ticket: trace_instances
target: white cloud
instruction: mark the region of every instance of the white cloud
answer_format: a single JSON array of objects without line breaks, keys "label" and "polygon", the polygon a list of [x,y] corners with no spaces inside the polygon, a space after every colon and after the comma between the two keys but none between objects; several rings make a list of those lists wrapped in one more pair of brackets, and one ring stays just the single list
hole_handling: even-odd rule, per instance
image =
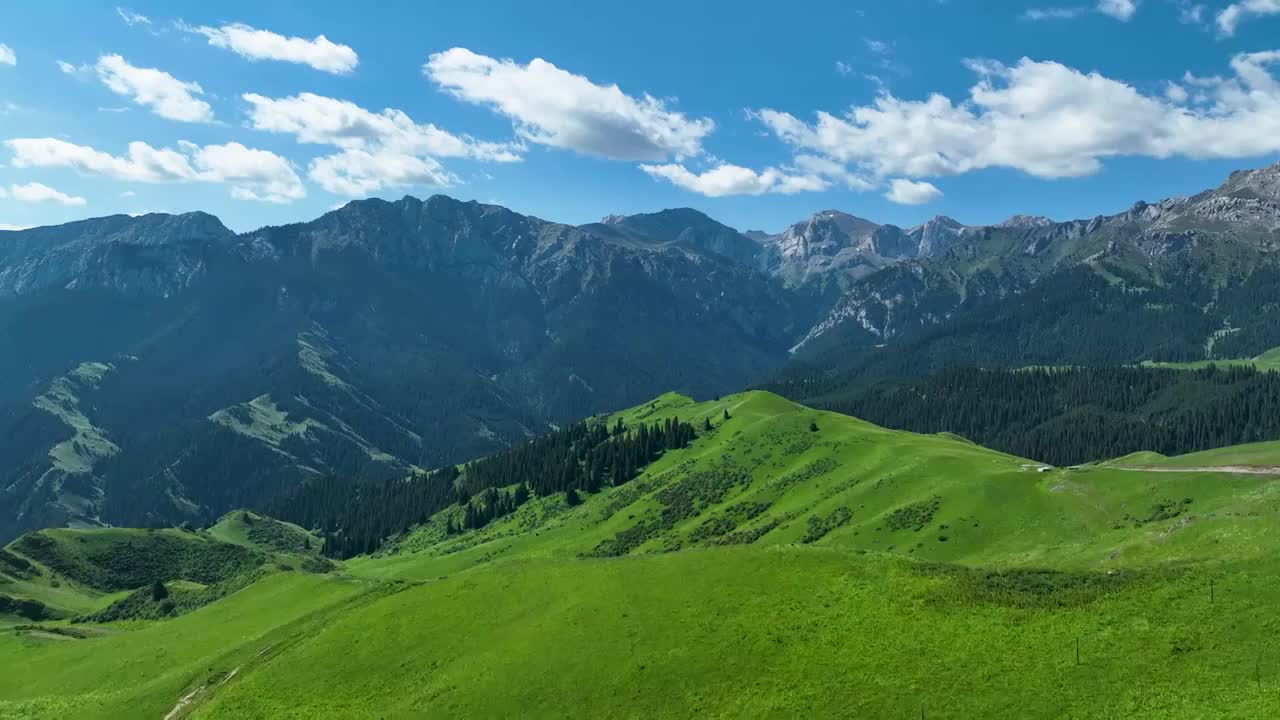
[{"label": "white cloud", "polygon": [[1031,8],[1026,10],[1022,15],[1023,19],[1035,21],[1060,20],[1073,19],[1089,12],[1088,8],[1077,6],[1070,7],[1059,7]]},{"label": "white cloud", "polygon": [[1029,8],[1022,13],[1022,19],[1033,21],[1047,21],[1075,19],[1096,12],[1121,21],[1129,21],[1138,10],[1139,0],[1099,0],[1098,4],[1092,7],[1080,5]]},{"label": "white cloud", "polygon": [[24,225],[17,225],[4,223],[0,223],[0,231],[20,231],[29,229],[34,226]]},{"label": "white cloud", "polygon": [[850,64],[843,61],[836,61],[835,66],[837,73],[843,76],[848,76],[853,72],[853,68]]},{"label": "white cloud", "polygon": [[1179,12],[1178,17],[1179,21],[1185,24],[1189,24],[1198,25],[1204,22],[1205,5],[1201,4],[1193,4],[1187,0],[1179,0],[1178,7]]},{"label": "white cloud", "polygon": [[16,167],[60,167],[126,181],[154,183],[187,182],[227,183],[233,197],[281,203],[305,197],[305,190],[290,162],[271,152],[249,148],[234,142],[221,145],[198,146],[185,141],[179,143],[179,149],[155,148],[141,141],[130,142],[127,156],[117,156],[54,138],[17,138],[4,141],[13,154],[12,164]]},{"label": "white cloud", "polygon": [[125,198],[130,198],[136,196],[136,192],[131,190],[127,190],[120,193],[118,197]]},{"label": "white cloud", "polygon": [[815,175],[792,175],[776,168],[767,168],[760,172],[732,164],[722,164],[700,174],[695,174],[679,164],[650,165],[642,163],[641,168],[652,177],[664,179],[679,187],[710,197],[717,197],[733,195],[760,195],[768,193],[787,194],[825,189],[828,185],[827,181]]},{"label": "white cloud", "polygon": [[[131,65],[118,54],[101,56],[94,67],[100,80],[115,93],[129,98],[136,104],[150,108],[155,114],[168,119],[184,122],[207,122],[213,119],[212,106],[194,96],[203,94],[203,90],[198,83],[180,81],[168,73],[154,68],[141,68]],[[60,63],[64,72],[70,71]]]},{"label": "white cloud", "polygon": [[864,44],[866,45],[867,49],[876,54],[886,54],[890,52],[893,46],[890,43],[869,38],[864,38]]},{"label": "white cloud", "polygon": [[1146,95],[1132,86],[1096,73],[1085,73],[1054,62],[1039,62],[1024,58],[1012,67],[989,61],[967,62],[979,78],[964,101],[956,102],[938,93],[923,100],[905,100],[884,92],[870,105],[856,106],[840,116],[820,111],[812,124],[786,113],[766,109],[754,114],[782,140],[795,148],[854,168],[860,176],[917,178],[953,175],[991,167],[1013,168],[1041,178],[1080,176],[1096,172],[1105,158],[1119,156],[1218,158],[1245,158],[1280,152],[1280,85],[1267,68],[1280,60],[1280,51],[1236,55],[1231,62],[1234,78],[1185,78],[1175,85],[1194,88],[1189,106],[1178,102],[1179,91],[1166,88],[1162,95]]},{"label": "white cloud", "polygon": [[16,66],[17,62],[16,54],[7,44],[0,43],[0,65]]},{"label": "white cloud", "polygon": [[1138,8],[1139,0],[1099,0],[1097,7],[1097,11],[1121,21],[1127,21],[1132,18]]},{"label": "white cloud", "polygon": [[330,145],[344,151],[313,162],[309,171],[312,178],[329,192],[362,196],[383,188],[419,184],[439,187],[456,184],[459,180],[443,168],[436,158],[464,158],[496,162],[519,162],[523,148],[515,144],[479,141],[471,137],[454,135],[432,124],[418,124],[402,111],[388,108],[376,113],[347,101],[304,93],[278,100],[250,93],[241,97],[250,104],[249,119],[250,126],[261,131],[292,134],[299,142]]},{"label": "white cloud", "polygon": [[2,186],[0,186],[0,199],[3,199],[7,197],[7,190]]},{"label": "white cloud", "polygon": [[690,118],[668,108],[666,102],[646,94],[638,98],[624,93],[617,85],[601,86],[536,57],[526,65],[477,54],[462,47],[431,55],[422,69],[426,76],[451,95],[471,103],[487,106],[512,120],[519,135],[532,142],[610,159],[652,161],[700,155],[702,139],[714,129],[714,122],[705,118]]},{"label": "white cloud", "polygon": [[921,181],[913,181],[905,179],[892,179],[889,185],[889,190],[884,194],[885,198],[897,204],[912,205],[926,204],[942,197],[943,193],[935,186],[930,183]]},{"label": "white cloud", "polygon": [[202,26],[194,27],[179,23],[179,28],[185,31],[204,35],[212,46],[227,49],[251,61],[273,60],[307,65],[317,70],[335,74],[346,74],[352,72],[358,64],[358,55],[350,46],[331,42],[323,34],[309,40],[301,37],[287,37],[271,31],[257,29],[242,23],[234,23],[216,27]]},{"label": "white cloud", "polygon": [[1225,36],[1234,35],[1239,24],[1245,20],[1258,17],[1280,14],[1280,0],[1243,0],[1225,7],[1216,17],[1216,22],[1220,33]]},{"label": "white cloud", "polygon": [[121,7],[117,6],[116,11],[119,17],[129,26],[142,25],[152,25],[151,20],[146,16]]},{"label": "white cloud", "polygon": [[444,187],[456,184],[460,181],[444,169],[439,162],[432,158],[392,152],[379,152],[373,153],[357,149],[349,149],[336,154],[314,160],[309,168],[309,177],[328,192],[356,197],[368,195],[385,187],[416,185]]},{"label": "white cloud", "polygon": [[305,197],[305,191],[298,177],[289,161],[269,151],[249,148],[235,142],[218,145],[197,146],[191,143],[179,142],[180,147],[190,153],[203,181],[229,183],[232,197],[276,203],[284,203]]},{"label": "white cloud", "polygon": [[22,185],[12,184],[9,189],[10,193],[14,199],[25,203],[54,202],[68,206],[82,206],[86,204],[86,200],[82,197],[74,196],[64,193],[48,186],[37,182],[33,182]]},{"label": "white cloud", "polygon": [[251,126],[262,131],[293,134],[299,142],[331,145],[347,149],[391,148],[402,152],[447,157],[461,157],[500,162],[520,161],[519,146],[509,144],[478,141],[470,137],[454,135],[431,124],[417,124],[404,112],[389,107],[376,114],[351,102],[305,93],[275,100],[256,94],[246,94],[241,97],[252,106],[249,112]]}]

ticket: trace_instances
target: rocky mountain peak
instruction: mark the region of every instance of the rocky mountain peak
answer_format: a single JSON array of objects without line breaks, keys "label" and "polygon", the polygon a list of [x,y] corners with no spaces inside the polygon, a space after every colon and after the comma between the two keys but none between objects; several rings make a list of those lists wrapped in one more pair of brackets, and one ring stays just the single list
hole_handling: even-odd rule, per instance
[{"label": "rocky mountain peak", "polygon": [[1017,228],[1022,229],[1044,227],[1051,225],[1053,221],[1046,217],[1020,214],[1017,214],[996,225],[996,227],[1007,228]]},{"label": "rocky mountain peak", "polygon": [[870,234],[876,230],[880,225],[871,221],[836,210],[830,209],[816,213],[803,223],[791,226],[795,228],[803,224],[812,227],[823,227],[828,226],[833,227],[847,236],[852,237]]},{"label": "rocky mountain peak", "polygon": [[1215,193],[1243,199],[1264,199],[1274,201],[1280,201],[1280,162],[1267,167],[1251,170],[1239,170],[1231,173],[1227,180]]},{"label": "rocky mountain peak", "polygon": [[758,242],[692,208],[672,208],[656,212],[626,216],[610,215],[601,224],[619,232],[633,240],[659,244],[674,242],[704,251],[714,253],[752,267],[757,267],[761,248]]},{"label": "rocky mountain peak", "polygon": [[13,233],[0,247],[0,294],[24,294],[54,287],[88,287],[111,288],[125,292],[168,296],[187,286],[204,272],[203,253],[212,248],[231,248],[237,236],[212,215],[200,211],[177,215],[154,213],[138,216],[119,215],[90,219],[57,226],[39,227]]},{"label": "rocky mountain peak", "polygon": [[938,215],[921,225],[911,229],[907,234],[915,241],[913,252],[907,253],[916,257],[928,256],[946,251],[969,232],[970,228],[950,217]]}]

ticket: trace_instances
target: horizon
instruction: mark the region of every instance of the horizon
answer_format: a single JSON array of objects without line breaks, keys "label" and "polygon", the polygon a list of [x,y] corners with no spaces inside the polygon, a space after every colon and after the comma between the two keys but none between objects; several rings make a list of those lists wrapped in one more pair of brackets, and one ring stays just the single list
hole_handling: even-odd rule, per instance
[{"label": "horizon", "polygon": [[155,211],[140,213],[114,213],[106,215],[90,215],[52,224],[21,227],[0,225],[0,232],[17,232],[117,217],[141,218],[148,215],[177,216],[192,214],[210,215],[238,236],[250,234],[272,227],[312,222],[331,213],[342,211],[348,204],[375,201],[392,204],[409,199],[424,203],[437,196],[465,204],[473,203],[501,208],[543,221],[577,228],[604,223],[612,218],[623,218],[683,210],[692,211],[733,230],[746,237],[758,232],[771,236],[779,235],[788,228],[826,213],[835,212],[883,226],[895,226],[905,230],[917,228],[937,219],[951,220],[969,228],[995,227],[1018,218],[1045,219],[1054,224],[1062,224],[1084,221],[1099,217],[1110,217],[1121,214],[1139,203],[1156,204],[1166,201],[1182,199],[1219,187],[1235,173],[1252,172],[1280,167],[1280,161],[1272,164],[1237,168],[1228,172],[1219,184],[1202,188],[1196,192],[1160,198],[1153,201],[1138,199],[1132,201],[1119,211],[1066,218],[1057,218],[1021,212],[1016,212],[1001,220],[989,223],[973,223],[942,213],[930,215],[913,224],[903,225],[865,217],[835,207],[816,210],[808,216],[790,221],[777,229],[735,226],[698,207],[690,205],[665,207],[626,214],[607,213],[598,219],[581,223],[571,223],[520,211],[499,203],[487,202],[476,198],[464,199],[445,192],[435,192],[423,197],[407,193],[396,199],[380,197],[357,198],[328,209],[315,216],[277,225],[262,225],[240,230],[215,213],[200,209],[194,209],[175,212]]}]

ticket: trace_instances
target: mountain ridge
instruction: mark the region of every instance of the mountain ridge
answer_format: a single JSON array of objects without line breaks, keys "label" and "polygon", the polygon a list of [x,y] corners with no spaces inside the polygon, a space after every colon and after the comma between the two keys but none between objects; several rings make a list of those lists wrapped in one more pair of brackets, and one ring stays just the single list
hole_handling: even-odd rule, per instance
[{"label": "mountain ridge", "polygon": [[[790,369],[868,376],[927,374],[940,367],[1195,360],[1250,356],[1280,344],[1280,324],[1255,309],[1280,304],[1278,166],[1240,173],[1198,195],[1134,205],[1123,213],[1061,223],[1019,216],[997,225],[967,226],[941,215],[906,230],[827,209],[777,234],[743,233],[687,207],[573,226],[443,195],[353,201],[314,220],[235,234],[209,214],[121,216],[0,234],[0,365],[0,445],[0,538],[47,524],[139,524],[215,518],[231,508],[261,504],[312,476],[337,474],[357,482],[376,481],[486,454],[561,422],[631,404],[666,389],[702,397],[731,392]],[[36,403],[54,382],[86,364],[115,368],[94,385],[68,385],[84,419]],[[59,452],[80,437],[100,438],[119,452],[89,454],[91,465],[60,465]]]}]

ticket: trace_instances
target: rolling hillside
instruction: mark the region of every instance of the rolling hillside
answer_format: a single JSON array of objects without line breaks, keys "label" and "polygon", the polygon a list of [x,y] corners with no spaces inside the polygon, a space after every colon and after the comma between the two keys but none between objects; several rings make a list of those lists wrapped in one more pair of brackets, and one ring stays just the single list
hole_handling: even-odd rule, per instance
[{"label": "rolling hillside", "polygon": [[[95,634],[80,640],[34,629],[0,634],[0,659],[17,670],[0,678],[0,717],[216,717],[565,716],[657,717],[771,715],[951,717],[1016,716],[1260,717],[1280,711],[1280,658],[1269,656],[1270,612],[1280,593],[1266,578],[1278,569],[1280,487],[1273,477],[1214,465],[1280,463],[1275,447],[1243,448],[1163,463],[1157,458],[1056,470],[952,437],[892,431],[834,413],[815,411],[760,391],[700,403],[672,393],[605,420],[627,426],[675,417],[703,429],[691,447],[670,451],[632,480],[567,505],[563,492],[535,498],[478,530],[446,534],[460,508],[453,506],[372,556],[355,558],[327,575],[281,570],[175,619],[69,625]],[[203,538],[248,538],[245,514],[235,513]],[[89,539],[103,531],[62,531]]]}]

